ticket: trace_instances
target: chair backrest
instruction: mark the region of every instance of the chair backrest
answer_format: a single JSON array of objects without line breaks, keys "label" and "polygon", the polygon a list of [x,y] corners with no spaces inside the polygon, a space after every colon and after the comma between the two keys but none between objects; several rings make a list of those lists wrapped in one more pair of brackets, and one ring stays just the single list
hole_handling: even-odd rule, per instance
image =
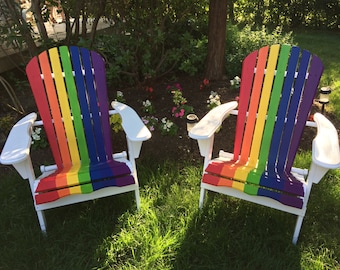
[{"label": "chair backrest", "polygon": [[57,48],[53,48],[43,52],[31,60],[26,67],[26,71],[34,96],[56,164],[59,169],[76,165],[81,163],[83,165],[104,163],[112,160],[112,142],[109,119],[109,104],[107,96],[105,65],[103,58],[97,53],[83,48],[62,46]]},{"label": "chair backrest", "polygon": [[[255,168],[249,175],[249,170],[235,169],[236,177],[258,185],[265,171],[267,179],[272,174],[276,180],[278,174],[290,174],[298,147],[317,89],[323,70],[323,65],[318,57],[305,50],[301,51],[299,47],[287,45],[274,45],[264,47],[248,55],[243,62],[242,79],[240,87],[239,108],[235,134],[234,159],[250,168]],[[284,191],[290,187],[283,181],[274,188]],[[304,190],[296,191],[292,187],[292,192],[302,195]],[[251,185],[247,185],[247,193],[252,193]],[[281,183],[284,187],[278,187]]]}]

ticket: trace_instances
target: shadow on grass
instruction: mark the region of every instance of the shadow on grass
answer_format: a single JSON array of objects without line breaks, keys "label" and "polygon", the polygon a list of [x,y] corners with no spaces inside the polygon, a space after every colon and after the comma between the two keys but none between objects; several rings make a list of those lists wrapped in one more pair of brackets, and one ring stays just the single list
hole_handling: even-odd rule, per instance
[{"label": "shadow on grass", "polygon": [[340,209],[340,189],[339,172],[332,172],[318,185],[314,186],[297,246],[291,243],[296,216],[222,195],[209,192],[203,210],[198,211],[199,189],[201,165],[166,161],[161,163],[150,160],[138,164],[142,207],[140,211],[136,211],[133,192],[47,211],[48,234],[45,238],[41,233],[33,206],[28,184],[13,173],[8,173],[8,178],[0,179],[0,254],[0,269],[238,269],[337,269],[339,265],[340,251],[339,247],[340,223],[337,209]]},{"label": "shadow on grass", "polygon": [[203,208],[195,217],[189,225],[176,259],[176,269],[300,269],[300,265],[301,255],[298,247],[294,246],[291,242],[295,221],[294,216],[256,205],[236,199],[210,192]]},{"label": "shadow on grass", "polygon": [[107,236],[117,233],[119,216],[123,213],[136,210],[134,196],[132,192],[115,196],[45,211],[47,223],[47,237],[41,233],[37,217],[34,208],[28,182],[22,179],[14,172],[10,172],[7,176],[0,179],[0,203],[1,207],[0,214],[0,269],[91,269],[96,263],[95,254],[98,246]]}]

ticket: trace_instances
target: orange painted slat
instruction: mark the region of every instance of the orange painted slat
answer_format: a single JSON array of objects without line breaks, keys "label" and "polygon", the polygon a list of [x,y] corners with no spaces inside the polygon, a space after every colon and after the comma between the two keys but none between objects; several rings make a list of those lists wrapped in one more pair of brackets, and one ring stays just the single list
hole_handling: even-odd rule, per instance
[{"label": "orange painted slat", "polygon": [[68,145],[61,114],[59,106],[58,99],[53,79],[49,59],[46,51],[39,55],[39,59],[42,72],[44,79],[47,94],[54,124],[55,129],[57,137],[57,141],[59,145],[59,151],[64,154],[61,156],[64,166],[67,166],[71,164],[71,161],[69,153]]},{"label": "orange painted slat", "polygon": [[65,82],[63,76],[62,69],[60,61],[58,49],[57,48],[53,48],[49,50],[49,54],[52,68],[54,75],[57,93],[58,93],[59,106],[60,106],[63,119],[64,123],[65,130],[68,141],[69,153],[60,153],[63,155],[69,154],[71,158],[72,164],[79,164],[80,162],[79,152],[78,152],[76,139],[75,132],[71,115],[71,112],[68,100]]},{"label": "orange painted slat", "polygon": [[245,129],[244,136],[241,153],[241,157],[240,158],[241,162],[246,163],[248,160],[249,155],[252,141],[253,134],[255,126],[257,111],[259,103],[262,87],[265,69],[267,61],[268,52],[269,50],[269,45],[260,49],[258,57],[258,62],[256,68],[256,73],[253,86],[251,99],[248,113],[247,124]]}]

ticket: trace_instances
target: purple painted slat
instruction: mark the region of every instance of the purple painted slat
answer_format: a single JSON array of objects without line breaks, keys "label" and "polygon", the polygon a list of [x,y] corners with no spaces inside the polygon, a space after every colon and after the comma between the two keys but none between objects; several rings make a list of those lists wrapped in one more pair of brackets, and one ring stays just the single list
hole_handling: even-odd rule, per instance
[{"label": "purple painted slat", "polygon": [[95,72],[94,76],[95,76],[97,91],[98,100],[98,104],[101,114],[102,125],[104,140],[106,154],[108,160],[111,160],[113,152],[112,151],[111,133],[111,129],[109,121],[109,108],[107,92],[106,76],[105,65],[102,57],[98,53],[91,51],[92,64]]},{"label": "purple painted slat", "polygon": [[321,61],[315,54],[312,58],[309,71],[309,75],[305,85],[303,96],[298,114],[298,117],[292,140],[290,149],[287,160],[286,167],[286,171],[290,172],[294,161],[298,146],[307,120],[309,115],[310,111],[319,83],[324,67]]}]

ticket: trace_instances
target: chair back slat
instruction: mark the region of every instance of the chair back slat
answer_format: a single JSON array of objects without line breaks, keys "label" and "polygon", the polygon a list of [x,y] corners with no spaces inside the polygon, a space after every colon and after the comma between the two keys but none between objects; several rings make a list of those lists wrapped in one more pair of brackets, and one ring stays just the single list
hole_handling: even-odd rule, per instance
[{"label": "chair back slat", "polygon": [[[275,80],[273,77],[273,90],[270,97],[270,101],[267,114],[270,115],[277,115],[280,99],[282,95],[282,91],[285,78],[286,69],[289,58],[290,52],[290,46],[286,45],[282,45],[280,49],[279,59],[278,59],[275,76]],[[258,170],[262,171],[265,169],[267,162],[270,149],[270,143],[273,138],[273,132],[276,121],[276,117],[269,117],[266,122],[263,133],[263,141],[259,155],[259,159]]]},{"label": "chair back slat", "polygon": [[[293,87],[293,91],[289,105],[287,113],[287,122],[283,131],[281,145],[278,156],[277,169],[280,172],[284,171],[284,169],[287,159],[288,151],[291,146],[292,135],[295,127],[296,121],[298,115],[298,111],[302,94],[303,94],[303,89],[310,59],[310,53],[303,50],[298,70],[298,75],[296,79]],[[293,149],[294,152],[298,149]],[[312,94],[314,97],[314,93],[309,93]],[[310,109],[308,107],[308,112]]]},{"label": "chair back slat", "polygon": [[[47,98],[46,103],[50,99],[49,105],[51,112],[51,118],[47,119],[51,123],[53,118],[53,123],[55,127],[56,137],[53,141],[58,142],[59,148],[53,156],[60,155],[63,164],[69,167],[72,163],[70,157],[69,150],[67,142],[66,133],[65,135],[62,119],[61,113],[55,88],[54,81],[53,81],[51,68],[47,52],[44,52],[39,55],[39,59],[42,75],[43,75],[46,89],[53,89],[46,92]],[[45,91],[40,91],[41,95],[44,95]],[[44,118],[50,117],[48,113]],[[60,153],[66,153],[65,155],[61,155]],[[45,123],[47,122],[45,118],[44,122]],[[61,164],[58,166],[61,167]]]},{"label": "chair back slat", "polygon": [[[63,118],[64,128],[66,135],[69,149],[69,153],[71,158],[72,164],[80,164],[80,158],[77,141],[76,135],[76,131],[73,124],[72,114],[73,112],[74,116],[73,117],[77,117],[76,114],[77,113],[76,108],[70,108],[67,90],[66,89],[66,85],[72,88],[72,84],[75,84],[71,82],[70,74],[65,74],[65,81],[64,78],[59,52],[57,48],[53,48],[49,50],[49,58],[51,63],[52,71],[54,75],[54,79],[56,87],[57,94],[62,117]],[[69,154],[61,152],[61,156]],[[62,59],[64,62],[64,66],[66,60]],[[51,89],[47,89],[47,91],[51,91]],[[64,54],[64,58],[66,57]],[[71,110],[75,110],[74,112]]]},{"label": "chair back slat", "polygon": [[252,141],[252,146],[249,158],[249,163],[248,161],[250,167],[255,167],[259,158],[259,154],[261,145],[266,145],[267,141],[262,139],[264,135],[264,126],[266,122],[267,110],[271,95],[274,79],[276,66],[279,53],[280,45],[273,45],[270,49],[266,70],[266,74],[264,80],[262,88],[261,98],[258,109],[256,122],[256,126],[254,130],[254,133]]},{"label": "chair back slat", "polygon": [[[130,177],[123,177],[118,182],[115,178],[130,174],[130,170],[126,164],[113,160],[112,142],[109,118],[109,106],[106,87],[104,59],[98,54],[83,48],[62,46],[62,47],[49,49],[31,60],[27,67],[27,73],[34,95],[58,169],[52,175],[40,182],[37,191],[42,192],[57,188],[62,196],[71,193],[87,193],[103,187],[117,184],[124,185],[129,183],[134,179]],[[102,179],[107,179],[105,183],[97,181]],[[56,197],[55,192],[51,196]],[[50,196],[46,194],[44,198]],[[44,195],[39,195],[41,199]]]},{"label": "chair back slat", "polygon": [[[274,130],[270,147],[271,151],[269,152],[268,159],[268,169],[269,167],[268,173],[271,173],[271,168],[275,168],[277,161],[277,157],[279,150],[283,132],[287,118],[287,114],[286,114],[291,95],[291,89],[293,88],[293,84],[295,79],[296,70],[299,58],[300,50],[298,47],[292,47],[289,59],[282,92],[279,106]],[[275,172],[272,173],[275,175]]]},{"label": "chair back slat", "polygon": [[[75,78],[73,74],[73,68],[69,52],[67,46],[63,46],[59,48],[59,53],[61,60],[62,68],[64,72],[64,77],[66,89],[65,95],[68,97],[68,101],[60,98],[60,106],[65,108],[65,112],[63,114],[67,115],[67,120],[66,124],[69,125],[70,129],[74,130],[74,133],[72,133],[72,140],[71,142],[75,144],[70,145],[70,150],[72,154],[73,151],[79,153],[74,160],[72,159],[74,165],[81,161],[84,165],[89,163],[89,158],[83,124],[82,117],[82,113],[78,99],[78,91],[77,86],[75,82]],[[56,47],[53,51],[57,52]],[[60,91],[64,91],[63,87]]]},{"label": "chair back slat", "polygon": [[[58,142],[56,132],[55,134],[54,124],[52,120],[52,116],[50,114],[50,109],[45,90],[44,82],[41,78],[40,66],[37,58],[32,58],[28,64],[26,68],[26,74],[27,74],[34,98],[40,101],[36,104],[39,111],[41,119],[44,123],[44,126],[48,142],[50,146],[51,151],[55,161],[58,168],[62,168],[64,163],[61,156]],[[42,61],[42,69],[45,73],[48,68],[47,63]],[[49,77],[47,74],[46,76],[48,79]],[[43,55],[40,56],[43,58]],[[64,129],[61,130],[64,131]]]},{"label": "chair back slat", "polygon": [[240,92],[239,109],[235,135],[233,159],[225,162],[211,162],[206,169],[207,173],[202,180],[215,185],[223,185],[238,189],[248,194],[265,196],[273,198],[285,204],[301,208],[303,203],[304,190],[303,183],[295,178],[291,172],[293,163],[304,128],[309,115],[323,69],[323,65],[317,56],[312,56],[307,50],[301,51],[299,47],[287,45],[274,45],[265,47],[248,55],[243,62],[242,78]]},{"label": "chair back slat", "polygon": [[304,90],[304,94],[299,108],[297,122],[296,120],[296,125],[292,139],[290,150],[288,154],[286,165],[286,170],[291,170],[296,155],[296,151],[299,143],[301,139],[305,125],[306,120],[307,121],[313,101],[317,91],[317,86],[319,85],[320,79],[324,69],[324,67],[321,61],[318,57],[314,55],[310,61],[309,72],[308,77],[305,82]]},{"label": "chair back slat", "polygon": [[[93,99],[93,97],[88,96],[87,91],[88,88],[86,84],[84,79],[84,75],[83,71],[85,71],[85,77],[94,78],[93,77],[92,74],[88,75],[88,69],[90,69],[91,74],[92,72],[89,60],[83,67],[82,59],[84,62],[84,56],[81,56],[79,50],[75,47],[71,47],[70,51],[76,84],[78,92],[79,103],[81,111],[84,128],[86,135],[86,143],[88,151],[89,158],[92,164],[97,162],[97,157],[96,142],[93,128],[92,117],[90,109],[88,105],[88,99]],[[88,64],[89,68],[85,70],[86,64]],[[91,83],[93,84],[93,78]]]},{"label": "chair back slat", "polygon": [[[111,132],[110,131],[111,129],[109,119],[109,105],[107,102],[108,99],[106,91],[98,91],[98,99],[101,117],[101,122],[103,133],[103,141],[105,145],[104,149],[106,152],[106,156],[107,160],[112,160],[112,156],[113,150],[112,141],[110,136]],[[96,52],[92,51],[91,56],[92,61],[95,72],[94,76],[96,83],[97,89],[101,89],[106,88],[106,81],[105,64],[102,57]]]},{"label": "chair back slat", "polygon": [[245,59],[243,63],[242,71],[241,78],[242,76],[241,86],[239,86],[243,89],[240,93],[239,99],[238,114],[235,133],[234,154],[234,160],[239,160],[240,155],[241,151],[241,147],[243,140],[244,128],[246,121],[249,101],[250,99],[250,94],[252,89],[252,85],[255,74],[254,71],[256,66],[258,51],[254,51],[254,52],[248,55]]},{"label": "chair back slat", "polygon": [[[253,87],[251,92],[251,96],[249,105],[247,113],[248,113],[247,117],[246,124],[244,131],[242,146],[240,159],[241,163],[247,163],[249,156],[251,147],[252,139],[254,132],[257,114],[258,106],[260,100],[265,68],[266,66],[268,53],[270,48],[267,46],[260,49],[259,51],[256,69],[257,71],[254,78]],[[244,102],[241,99],[240,102]]]}]

